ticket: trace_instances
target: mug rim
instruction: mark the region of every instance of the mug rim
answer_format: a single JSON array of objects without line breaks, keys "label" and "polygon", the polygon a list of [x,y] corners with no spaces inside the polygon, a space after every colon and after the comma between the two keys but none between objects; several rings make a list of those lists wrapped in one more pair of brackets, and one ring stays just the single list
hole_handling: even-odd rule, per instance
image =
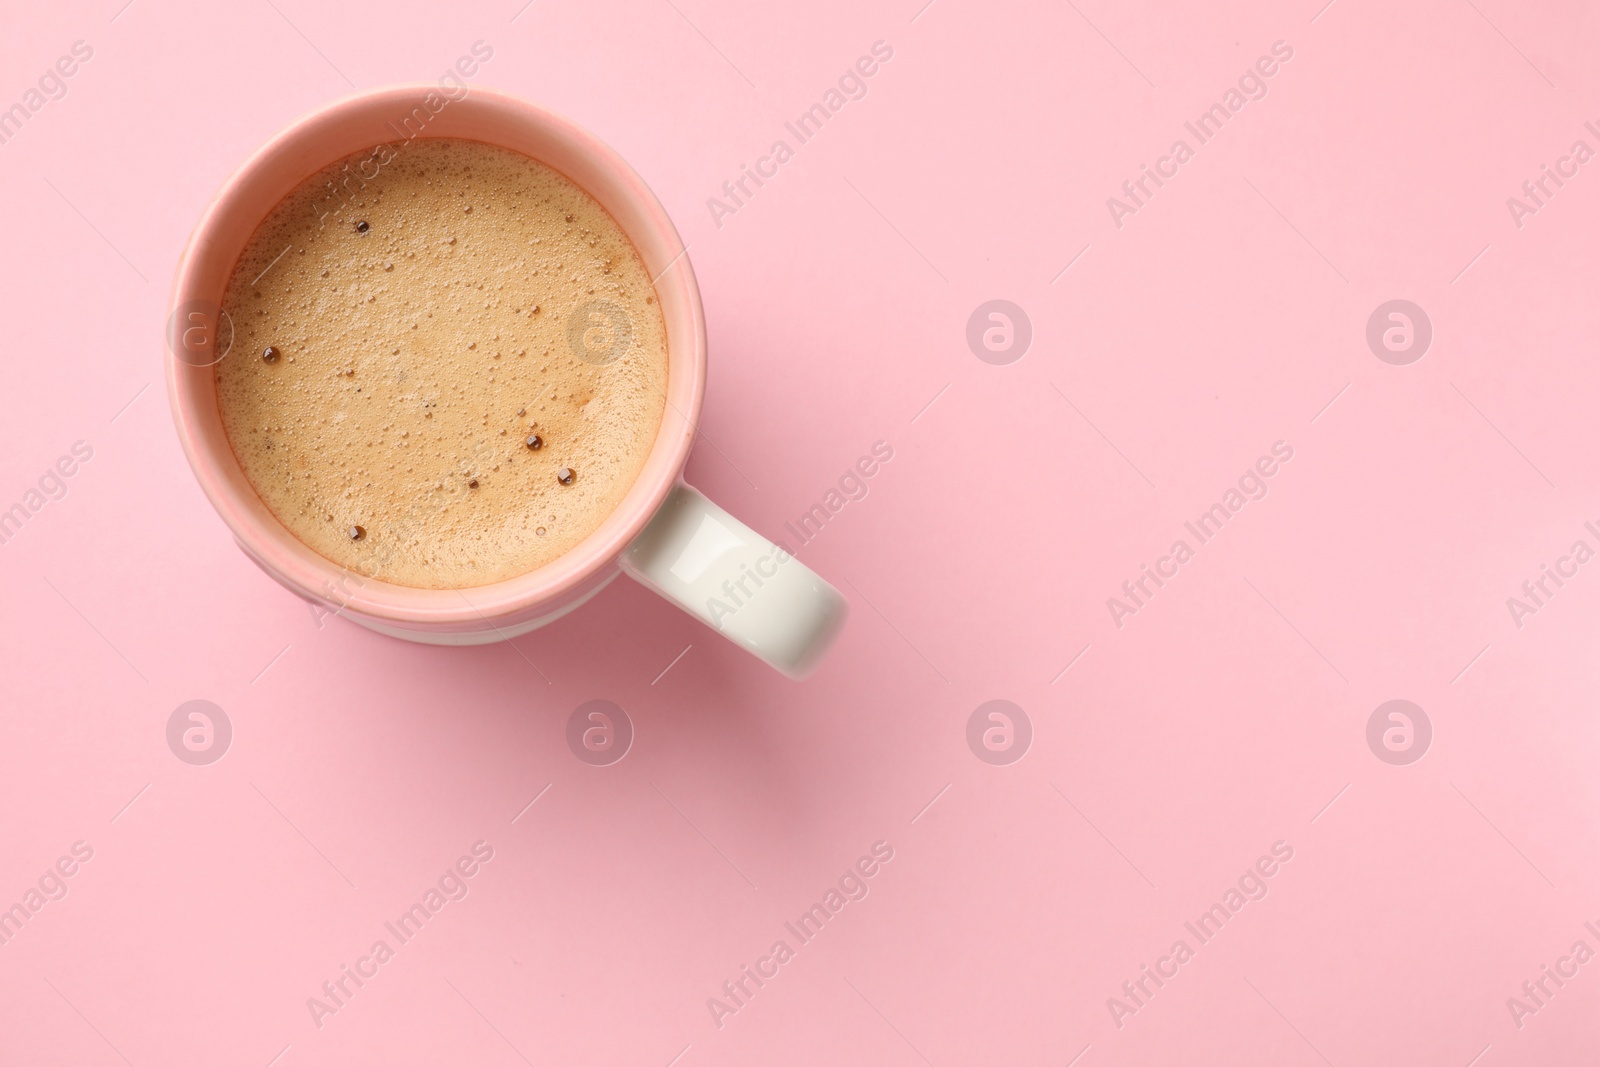
[{"label": "mug rim", "polygon": [[[362,90],[318,107],[274,135],[235,170],[205,208],[180,259],[168,305],[170,322],[187,303],[219,304],[237,257],[257,228],[284,196],[322,168],[391,139],[359,136],[382,116],[392,117],[433,95],[445,102],[430,117],[436,122],[451,107],[450,121],[422,130],[413,137],[474,139],[524,154],[558,171],[599,202],[627,236],[647,268],[668,332],[668,381],[662,423],[644,466],[616,509],[577,545],[540,567],[500,581],[458,588],[424,589],[362,576],[316,553],[273,516],[248,481],[222,428],[212,365],[197,367],[178,357],[169,327],[163,341],[169,400],[180,442],[202,489],[245,553],[277,580],[306,599],[409,629],[472,632],[522,624],[587,595],[612,576],[619,556],[654,516],[680,476],[696,435],[707,375],[704,310],[686,248],[663,205],[633,168],[611,146],[570,120],[513,95],[488,88],[471,88],[460,98],[445,98],[433,83],[414,83]],[[286,162],[310,150],[319,158],[260,209],[263,189],[283,185]],[[227,260],[218,285],[216,265]]]}]

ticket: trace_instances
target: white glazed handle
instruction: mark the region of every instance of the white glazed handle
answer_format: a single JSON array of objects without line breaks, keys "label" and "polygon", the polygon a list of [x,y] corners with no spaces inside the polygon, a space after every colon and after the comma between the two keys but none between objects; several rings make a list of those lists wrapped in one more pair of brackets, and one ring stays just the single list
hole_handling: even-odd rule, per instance
[{"label": "white glazed handle", "polygon": [[842,626],[848,610],[844,596],[784,550],[740,522],[695,489],[679,481],[649,525],[621,555],[622,570],[793,679],[809,674]]}]

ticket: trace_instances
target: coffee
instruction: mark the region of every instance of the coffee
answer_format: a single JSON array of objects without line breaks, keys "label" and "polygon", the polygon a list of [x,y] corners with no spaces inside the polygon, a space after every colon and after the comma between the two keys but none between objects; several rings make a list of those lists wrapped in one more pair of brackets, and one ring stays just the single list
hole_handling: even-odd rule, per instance
[{"label": "coffee", "polygon": [[668,372],[666,330],[648,271],[625,234],[600,204],[562,174],[527,157],[473,140],[423,139],[379,156],[361,152],[362,176],[342,161],[305,181],[258,227],[236,265],[222,304],[233,329],[231,347],[215,369],[221,421],[245,475],[267,507],[296,537],[324,557],[361,575],[420,588],[462,588],[500,581],[540,567],[573,548],[614,512],[644,467],[663,419]]}]

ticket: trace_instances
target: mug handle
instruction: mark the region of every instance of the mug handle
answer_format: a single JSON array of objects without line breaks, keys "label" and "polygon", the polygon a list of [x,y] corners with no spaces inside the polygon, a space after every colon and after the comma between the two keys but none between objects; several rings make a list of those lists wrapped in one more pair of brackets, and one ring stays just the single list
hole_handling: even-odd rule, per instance
[{"label": "mug handle", "polygon": [[849,607],[840,593],[785,550],[760,535],[680,479],[648,525],[621,555],[620,565],[626,573],[794,680],[803,678],[813,670],[842,627]]}]

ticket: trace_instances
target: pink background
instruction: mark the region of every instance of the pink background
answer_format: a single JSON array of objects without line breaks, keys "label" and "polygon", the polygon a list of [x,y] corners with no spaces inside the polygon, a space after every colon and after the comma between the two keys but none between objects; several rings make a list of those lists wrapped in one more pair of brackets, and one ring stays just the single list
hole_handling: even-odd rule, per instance
[{"label": "pink background", "polygon": [[[1600,1040],[1600,959],[1517,1024],[1506,1002],[1600,923],[1596,701],[1600,563],[1585,566],[1518,628],[1505,603],[1600,521],[1594,414],[1600,164],[1587,165],[1519,229],[1505,203],[1600,119],[1597,14],[1577,0],[1003,5],[947,0],[754,8],[721,0],[353,5],[113,1],[19,7],[0,36],[0,108],[15,102],[79,39],[94,55],[0,151],[6,219],[0,509],[18,501],[80,439],[95,453],[0,551],[5,706],[0,732],[0,908],[14,903],[80,839],[94,854],[0,951],[0,1061],[9,1064],[1078,1064],[1564,1064],[1590,1061]],[[818,674],[795,685],[625,580],[577,613],[508,647],[425,649],[324,620],[248,563],[200,494],[177,446],[160,383],[166,291],[187,235],[211,193],[252,149],[299,115],[357,87],[435,78],[481,39],[495,55],[469,82],[503,88],[577,119],[631,159],[677,219],[705,295],[713,356],[694,483],[770,537],[814,504],[880,439],[895,456],[799,556],[852,600],[850,626]],[[1105,204],[1279,39],[1295,50],[1267,87],[1119,230]],[[305,1004],[479,839],[495,858],[320,1029]],[[880,39],[895,56],[746,206],[717,226],[705,204]],[[1120,630],[1105,604],[1280,439],[1295,457]],[[895,850],[869,887],[719,1028],[706,1003],[757,958],[877,840]],[[591,698],[620,703],[637,733],[622,762],[593,768],[566,747],[567,716]],[[1397,297],[1426,309],[1435,338],[1420,362],[1392,367],[1366,346],[1368,315]],[[235,736],[221,761],[191,767],[167,748],[167,717],[191,698],[225,708]],[[990,366],[964,340],[972,310],[997,297],[1024,307],[1035,337],[1019,362]],[[995,767],[967,747],[967,717],[991,698],[1016,702],[1034,725],[1025,759]],[[1367,717],[1395,697],[1423,707],[1434,737],[1421,761],[1394,767],[1367,747]],[[1184,929],[1279,840],[1295,854],[1208,945]],[[1196,955],[1119,1029],[1106,1002],[1183,937]]]}]

